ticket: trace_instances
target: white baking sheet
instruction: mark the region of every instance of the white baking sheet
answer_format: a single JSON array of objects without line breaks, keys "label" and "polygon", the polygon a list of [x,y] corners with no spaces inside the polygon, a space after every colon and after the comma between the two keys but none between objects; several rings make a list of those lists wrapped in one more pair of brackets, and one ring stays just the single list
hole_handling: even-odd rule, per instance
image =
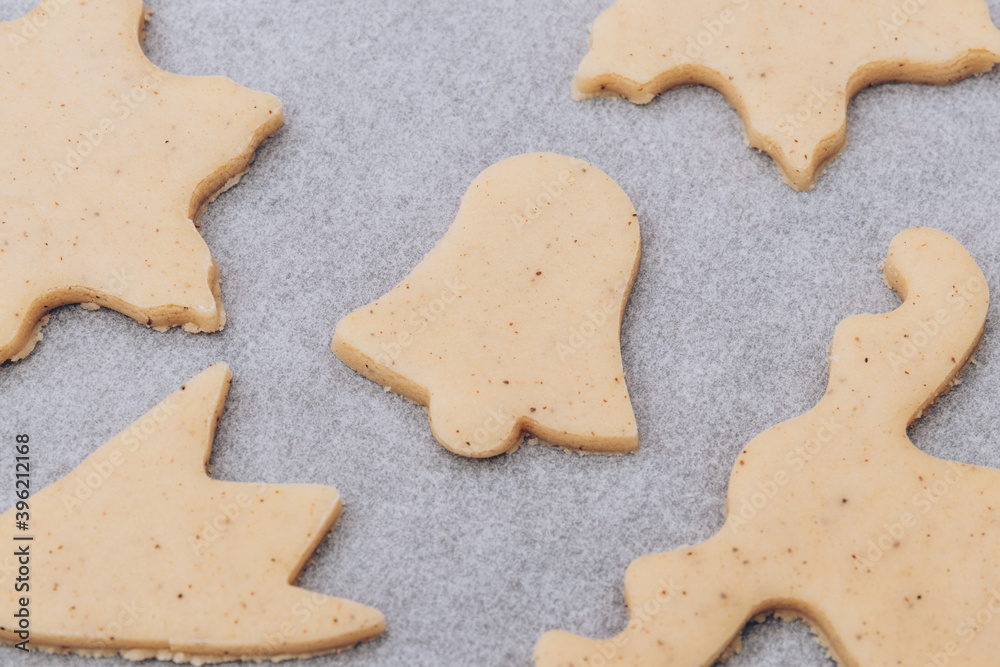
[{"label": "white baking sheet", "polygon": [[[623,576],[631,559],[707,539],[723,522],[728,475],[736,454],[756,433],[811,408],[825,390],[827,349],[834,326],[848,314],[892,310],[897,301],[878,271],[892,236],[911,225],[935,225],[960,239],[983,266],[996,295],[1000,269],[997,184],[1000,179],[1000,71],[946,88],[888,84],[862,93],[850,109],[850,145],[810,194],[799,194],[782,184],[770,159],[745,147],[739,119],[719,93],[701,87],[669,92],[644,109],[619,100],[571,102],[570,79],[586,49],[588,26],[610,0],[392,0],[148,0],[155,11],[146,48],[153,62],[174,73],[223,75],[282,98],[288,123],[260,152],[251,174],[207,210],[202,230],[221,267],[229,325],[220,335],[157,334],[116,313],[69,307],[56,311],[39,347],[26,361],[0,368],[1,479],[13,479],[13,435],[31,434],[35,484],[50,484],[212,361],[229,361],[236,377],[212,458],[214,476],[225,480],[324,483],[341,489],[345,516],[302,576],[302,586],[376,606],[387,614],[388,632],[376,642],[311,665],[416,667],[530,665],[534,642],[549,628],[606,638],[624,628]],[[349,371],[328,350],[337,319],[396,285],[449,227],[466,186],[484,168],[510,155],[545,149],[590,160],[615,178],[636,204],[642,227],[643,263],[623,329],[623,355],[642,440],[641,453],[623,458],[581,457],[546,447],[528,447],[492,461],[469,461],[450,455],[430,436],[425,412]],[[964,382],[912,430],[915,444],[937,456],[1000,468],[1000,344],[992,322],[983,348]],[[832,665],[802,625],[770,622],[747,628],[744,652],[729,663],[741,667],[815,667]],[[0,648],[0,664],[66,667],[97,665],[89,659],[20,654]],[[30,9],[33,0],[1,0],[0,18],[13,18]],[[3,507],[14,502],[9,485],[3,484]],[[995,20],[1000,20],[1000,0],[988,0]]]}]

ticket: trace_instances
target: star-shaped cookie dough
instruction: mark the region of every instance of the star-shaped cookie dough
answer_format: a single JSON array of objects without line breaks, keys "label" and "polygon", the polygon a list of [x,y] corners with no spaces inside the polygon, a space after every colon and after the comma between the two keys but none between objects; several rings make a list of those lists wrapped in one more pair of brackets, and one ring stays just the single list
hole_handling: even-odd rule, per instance
[{"label": "star-shaped cookie dough", "polygon": [[464,457],[491,457],[517,448],[523,431],[563,448],[600,453],[627,453],[638,448],[636,423],[625,380],[620,348],[620,325],[641,258],[638,217],[627,195],[605,172],[581,160],[548,153],[512,157],[488,168],[470,186],[450,230],[401,284],[373,303],[356,310],[337,324],[332,350],[355,371],[428,408],[432,431],[442,446]]},{"label": "star-shaped cookie dough", "polygon": [[572,85],[575,99],[621,95],[638,104],[648,103],[660,92],[683,85],[704,84],[721,91],[742,117],[748,143],[772,156],[784,180],[796,190],[810,190],[821,171],[846,145],[848,107],[851,99],[864,87],[884,82],[947,84],[990,70],[1000,59],[1000,35],[983,0],[810,0],[803,2],[779,2],[759,0],[618,0],[594,23],[589,50]]},{"label": "star-shaped cookie dough", "polygon": [[[290,584],[340,515],[341,505],[337,492],[329,487],[252,484],[215,481],[205,475],[215,430],[222,413],[231,377],[228,367],[221,363],[202,373],[80,464],[72,473],[28,499],[26,510],[16,507],[0,517],[0,537],[7,550],[25,549],[30,565],[26,588],[16,592],[12,574],[0,591],[0,641],[15,644],[28,640],[27,648],[53,651],[202,663],[241,659],[258,660],[311,656],[345,648],[376,637],[385,629],[382,613],[353,602],[309,592]],[[19,611],[26,606],[30,616],[29,635],[19,635]],[[5,571],[17,572],[18,564],[7,561]],[[15,529],[20,520],[27,522],[26,530]],[[9,660],[17,649],[3,649]]]},{"label": "star-shaped cookie dough", "polygon": [[730,480],[727,522],[720,532],[705,543],[634,561],[626,575],[625,596],[632,621],[621,635],[605,641],[591,641],[563,633],[548,633],[535,648],[538,667],[699,667],[715,663],[751,618],[771,611],[804,617],[841,665],[856,667],[908,666],[982,667],[996,664],[1000,647],[1000,471],[936,459],[916,449],[907,437],[907,427],[956,382],[982,339],[989,301],[987,282],[973,259],[956,240],[937,230],[916,227],[901,234],[892,242],[884,274],[904,302],[890,314],[854,316],[838,325],[831,350],[829,388],[814,410],[758,435],[740,454]]},{"label": "star-shaped cookie dough", "polygon": [[182,325],[188,331],[217,331],[226,317],[220,300],[219,271],[196,226],[203,207],[247,172],[255,149],[282,125],[281,103],[271,95],[253,92],[223,78],[176,76],[156,68],[142,53],[141,42],[147,14],[140,0],[50,0],[22,19],[0,24],[0,200],[0,362],[22,358],[33,349],[48,310],[73,302],[116,309],[144,324],[161,329]]}]

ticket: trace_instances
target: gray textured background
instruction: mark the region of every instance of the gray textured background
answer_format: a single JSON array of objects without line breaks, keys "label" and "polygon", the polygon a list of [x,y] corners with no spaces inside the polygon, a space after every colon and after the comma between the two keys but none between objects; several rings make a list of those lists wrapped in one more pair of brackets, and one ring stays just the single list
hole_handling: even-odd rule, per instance
[{"label": "gray textured background", "polygon": [[[348,666],[529,666],[534,642],[548,628],[609,637],[627,623],[621,592],[625,568],[635,557],[706,539],[722,526],[728,474],[737,453],[756,433],[811,408],[826,388],[826,352],[835,324],[850,314],[891,310],[899,301],[883,284],[878,267],[894,234],[919,223],[944,229],[967,245],[1000,295],[1000,238],[996,185],[1000,176],[1000,71],[947,88],[890,85],[863,92],[850,110],[850,145],[810,194],[799,194],[782,184],[769,158],[744,147],[739,118],[719,94],[705,87],[672,91],[644,109],[619,100],[571,102],[569,82],[586,48],[588,26],[610,0],[396,0],[386,3],[334,0],[151,0],[148,56],[166,70],[189,75],[220,74],[283,99],[288,123],[261,151],[248,178],[208,209],[203,232],[221,267],[229,324],[220,335],[157,334],[114,312],[66,307],[54,313],[44,341],[26,361],[0,369],[0,435],[9,454],[15,432],[31,434],[35,483],[50,484],[212,361],[230,362],[236,377],[212,458],[215,476],[225,480],[331,484],[344,495],[345,516],[300,579],[304,587],[373,605],[386,613],[390,629],[379,641],[310,664]],[[639,454],[623,458],[581,457],[546,447],[529,447],[490,461],[468,461],[449,454],[431,437],[424,412],[342,366],[328,348],[337,319],[396,285],[448,229],[465,188],[482,169],[510,155],[545,149],[590,160],[617,180],[641,215],[644,260],[624,325],[623,354],[643,446]],[[994,304],[986,344],[964,382],[912,430],[916,445],[941,457],[1000,468],[1000,352]],[[802,625],[770,621],[745,631],[746,651],[729,663],[738,667],[832,666]],[[91,666],[90,660],[35,655],[24,659],[2,648],[0,664]],[[32,7],[33,0],[0,0],[0,19],[15,18]],[[11,480],[13,454],[0,457],[0,475]],[[1000,19],[1000,0],[989,0],[995,21]],[[4,508],[14,499],[4,483]]]}]

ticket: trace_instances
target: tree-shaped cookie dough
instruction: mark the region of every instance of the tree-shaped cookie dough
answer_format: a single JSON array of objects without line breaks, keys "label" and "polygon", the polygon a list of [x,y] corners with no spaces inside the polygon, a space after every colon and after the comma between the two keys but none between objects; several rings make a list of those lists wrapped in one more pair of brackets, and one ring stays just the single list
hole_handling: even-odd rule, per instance
[{"label": "tree-shaped cookie dough", "polygon": [[[342,649],[377,636],[385,629],[382,613],[359,604],[306,591],[290,584],[339,516],[341,505],[337,492],[329,487],[247,484],[215,481],[206,476],[206,465],[232,376],[225,365],[217,365],[202,373],[96,452],[66,477],[28,498],[27,508],[16,507],[0,517],[0,539],[6,548],[29,552],[28,587],[18,593],[10,580],[0,591],[0,640],[42,650],[202,663],[241,659],[263,660],[309,656]],[[28,634],[19,635],[22,607],[30,616]],[[7,570],[19,567],[7,560]]]},{"label": "tree-shaped cookie dough", "polygon": [[901,234],[893,241],[885,267],[885,278],[900,295],[904,305],[890,314],[852,316],[837,327],[832,347],[828,390],[814,410],[758,435],[740,454],[730,481],[727,521],[720,533],[700,545],[638,559],[626,573],[625,596],[631,618],[628,628],[616,638],[596,642],[560,632],[546,634],[535,649],[538,667],[656,666],[691,667],[711,665],[738,636],[746,622],[759,614],[775,611],[804,616],[841,665],[856,667],[947,665],[951,667],[982,667],[995,664],[1000,651],[1000,632],[986,621],[1000,613],[1000,475],[998,471],[936,459],[917,449],[908,439],[906,427],[954,384],[982,338],[989,300],[986,282],[974,260],[956,240],[937,230],[916,227]]},{"label": "tree-shaped cookie dough", "polygon": [[3,136],[0,185],[0,362],[22,358],[33,350],[47,311],[65,304],[84,303],[89,309],[104,305],[157,329],[181,326],[190,331],[216,331],[224,325],[218,269],[196,225],[204,206],[246,173],[256,148],[282,125],[282,108],[275,96],[251,91],[223,78],[174,76],[148,62],[140,46],[147,14],[140,0],[43,1],[27,18],[0,24],[0,126]]},{"label": "tree-shaped cookie dough", "polygon": [[529,154],[507,159],[487,169],[472,184],[448,233],[400,285],[373,303],[350,314],[337,325],[332,349],[350,368],[428,408],[433,434],[450,451],[468,457],[489,457],[516,448],[523,430],[564,448],[609,453],[630,452],[638,447],[636,424],[625,383],[619,339],[621,320],[640,262],[640,236],[636,213],[627,196],[609,176],[587,162],[554,154]]},{"label": "tree-shaped cookie dough", "polygon": [[618,0],[594,23],[589,50],[578,71],[573,88],[575,99],[621,95],[636,103],[646,104],[662,91],[691,84],[704,84],[719,90],[742,116],[748,143],[773,157],[784,180],[797,190],[810,190],[822,169],[846,144],[847,112],[850,101],[863,87],[885,82],[948,84],[990,70],[1000,59],[1000,32],[992,23],[984,0],[812,0],[804,2],[779,2],[755,0]]}]

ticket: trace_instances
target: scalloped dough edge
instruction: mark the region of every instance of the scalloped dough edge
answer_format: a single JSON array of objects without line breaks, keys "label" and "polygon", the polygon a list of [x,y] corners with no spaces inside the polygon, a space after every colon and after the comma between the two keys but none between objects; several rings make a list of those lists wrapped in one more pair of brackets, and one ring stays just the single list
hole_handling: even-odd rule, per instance
[{"label": "scalloped dough edge", "polygon": [[[750,623],[761,623],[772,616],[781,621],[786,622],[800,621],[808,628],[815,643],[823,649],[826,656],[833,661],[839,667],[850,667],[838,656],[831,643],[821,628],[806,615],[801,612],[791,609],[777,609],[759,613],[750,619]],[[724,663],[743,651],[742,634],[741,630],[718,658],[718,662]]]}]

